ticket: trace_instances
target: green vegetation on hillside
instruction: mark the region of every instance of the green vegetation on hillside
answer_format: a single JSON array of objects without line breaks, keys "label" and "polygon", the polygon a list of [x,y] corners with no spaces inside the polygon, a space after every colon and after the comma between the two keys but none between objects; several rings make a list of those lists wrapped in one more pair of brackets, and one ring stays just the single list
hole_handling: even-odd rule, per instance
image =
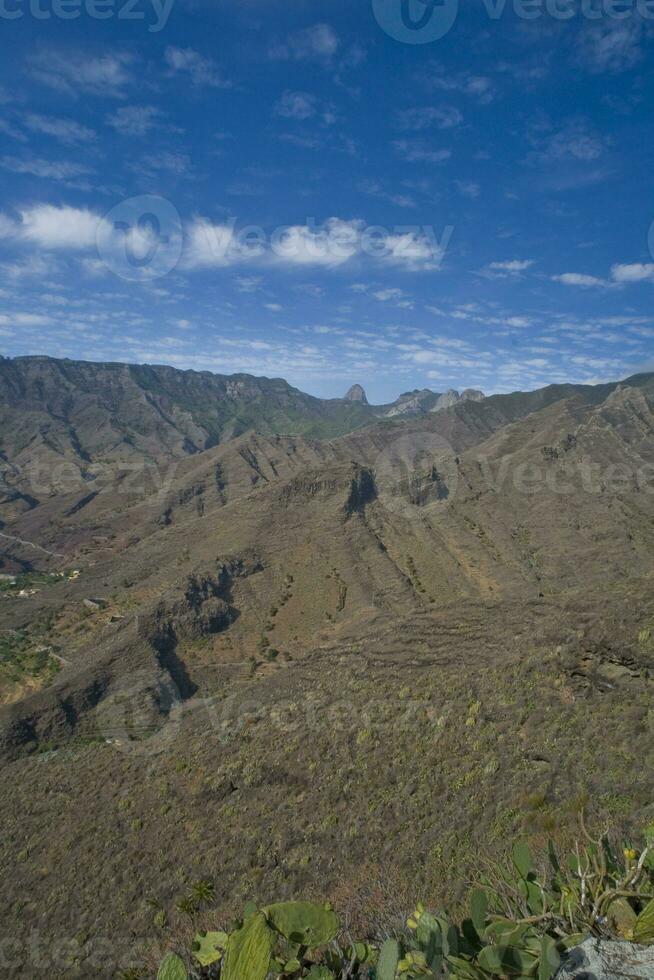
[{"label": "green vegetation on hillside", "polygon": [[40,686],[51,682],[61,668],[61,663],[53,655],[53,650],[45,644],[42,636],[47,633],[47,627],[35,625],[29,630],[6,630],[0,634],[0,693],[4,692],[5,688],[12,689],[25,683],[30,687],[30,681],[38,681]]},{"label": "green vegetation on hillside", "polygon": [[[639,852],[629,844],[620,848],[605,834],[593,840],[581,818],[582,839],[570,854],[560,857],[552,843],[537,864],[526,842],[516,841],[505,864],[489,864],[468,896],[468,915],[456,922],[443,912],[430,912],[420,903],[406,921],[384,930],[388,935],[357,941],[329,904],[286,902],[259,907],[250,902],[243,916],[227,930],[197,932],[188,952],[169,952],[160,964],[157,980],[186,980],[190,977],[219,977],[223,980],[345,980],[364,977],[385,980],[449,977],[453,980],[552,979],[567,951],[591,934],[605,939],[624,939],[643,944],[654,943],[654,825],[645,829],[643,849]],[[184,901],[184,910],[192,916],[213,900],[212,884],[201,881]],[[165,929],[165,916],[157,923]]]},{"label": "green vegetation on hillside", "polygon": [[0,580],[0,594],[12,595],[17,594],[25,590],[40,589],[53,585],[60,581],[64,578],[64,573],[58,572],[50,573],[46,572],[33,571],[29,572],[20,573],[13,577]]}]

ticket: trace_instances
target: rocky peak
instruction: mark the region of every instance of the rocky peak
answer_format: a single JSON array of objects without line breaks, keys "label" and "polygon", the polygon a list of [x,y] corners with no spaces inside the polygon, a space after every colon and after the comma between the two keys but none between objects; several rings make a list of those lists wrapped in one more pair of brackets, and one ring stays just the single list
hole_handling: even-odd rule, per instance
[{"label": "rocky peak", "polygon": [[484,395],[483,391],[469,388],[462,391],[461,396],[461,400],[465,400],[478,401],[484,400],[486,396]]},{"label": "rocky peak", "polygon": [[348,391],[345,396],[345,400],[356,402],[366,405],[369,405],[364,388],[359,384],[354,384]]},{"label": "rocky peak", "polygon": [[444,393],[440,395],[432,411],[439,411],[450,407],[457,403],[460,399],[459,392],[453,389],[449,389]]},{"label": "rocky peak", "polygon": [[463,401],[469,400],[474,401],[479,401],[485,398],[483,392],[473,389],[466,389],[461,393],[453,389],[451,389],[439,396],[431,411],[434,412],[449,408]]}]

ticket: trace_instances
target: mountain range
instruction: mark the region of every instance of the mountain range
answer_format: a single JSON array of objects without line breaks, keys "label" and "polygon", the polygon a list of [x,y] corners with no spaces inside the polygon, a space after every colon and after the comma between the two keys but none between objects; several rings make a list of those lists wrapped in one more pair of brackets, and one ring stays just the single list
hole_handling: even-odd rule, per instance
[{"label": "mountain range", "polygon": [[247,375],[226,376],[154,366],[119,364],[95,364],[42,357],[0,358],[0,458],[4,463],[4,477],[0,492],[0,514],[32,507],[35,495],[25,481],[25,473],[32,473],[35,459],[45,471],[66,464],[84,481],[92,480],[92,464],[177,458],[201,452],[253,429],[263,435],[298,434],[313,438],[328,438],[342,435],[386,417],[417,416],[445,408],[461,400],[483,398],[482,392],[448,392],[443,395],[426,390],[407,393],[391,405],[369,406],[363,387],[357,385],[342,399],[323,400],[307,395],[280,379],[257,378]]},{"label": "mountain range", "polygon": [[[566,836],[580,793],[592,800],[596,814],[627,823],[651,818],[654,525],[654,374],[596,386],[562,385],[504,395],[410,392],[390,406],[370,406],[361,385],[342,399],[316,400],[279,380],[179,371],[170,368],[18,358],[0,360],[2,574],[0,612],[3,620],[0,663],[1,859],[23,855],[5,885],[4,928],[66,935],[73,921],[128,947],[152,928],[152,901],[171,912],[184,887],[219,866],[218,900],[363,893],[383,870],[401,896],[407,882],[437,900],[453,899],[482,843],[498,853],[515,834]],[[100,897],[109,887],[115,898],[109,911]],[[75,910],[59,897],[75,890]]]}]

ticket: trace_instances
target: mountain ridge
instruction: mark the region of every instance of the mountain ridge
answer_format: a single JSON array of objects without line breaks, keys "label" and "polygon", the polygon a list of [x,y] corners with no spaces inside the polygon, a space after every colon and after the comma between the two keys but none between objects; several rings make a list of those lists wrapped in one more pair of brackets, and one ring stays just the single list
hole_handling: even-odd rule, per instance
[{"label": "mountain ridge", "polygon": [[[54,386],[40,386],[38,370],[21,393],[17,377],[5,379],[2,436],[4,487],[0,502],[2,571],[20,575],[0,582],[0,767],[2,772],[0,860],[11,867],[3,918],[8,935],[35,928],[50,941],[84,927],[132,950],[153,929],[150,896],[173,914],[184,887],[218,866],[217,902],[356,892],[383,873],[401,887],[409,878],[440,899],[452,898],[483,847],[491,859],[517,836],[570,834],[571,802],[582,791],[597,803],[598,820],[627,813],[638,826],[651,820],[651,704],[654,669],[654,493],[654,374],[596,387],[568,385],[460,401],[438,412],[380,418],[328,439],[249,428],[207,445],[205,386],[194,378],[144,370],[139,387],[128,369],[113,372],[105,390],[96,390],[99,374],[65,367]],[[637,744],[643,765],[626,766]],[[61,891],[77,895],[74,905],[60,901]],[[107,887],[118,899],[107,911]]]}]

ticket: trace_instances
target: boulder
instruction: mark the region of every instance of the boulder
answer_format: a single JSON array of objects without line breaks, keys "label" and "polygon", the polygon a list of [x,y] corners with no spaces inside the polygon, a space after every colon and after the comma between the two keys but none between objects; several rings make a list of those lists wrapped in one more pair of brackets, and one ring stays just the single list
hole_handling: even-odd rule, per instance
[{"label": "boulder", "polygon": [[554,980],[654,980],[654,947],[619,941],[605,941],[595,938],[588,938],[580,945],[571,949],[556,975]]}]

